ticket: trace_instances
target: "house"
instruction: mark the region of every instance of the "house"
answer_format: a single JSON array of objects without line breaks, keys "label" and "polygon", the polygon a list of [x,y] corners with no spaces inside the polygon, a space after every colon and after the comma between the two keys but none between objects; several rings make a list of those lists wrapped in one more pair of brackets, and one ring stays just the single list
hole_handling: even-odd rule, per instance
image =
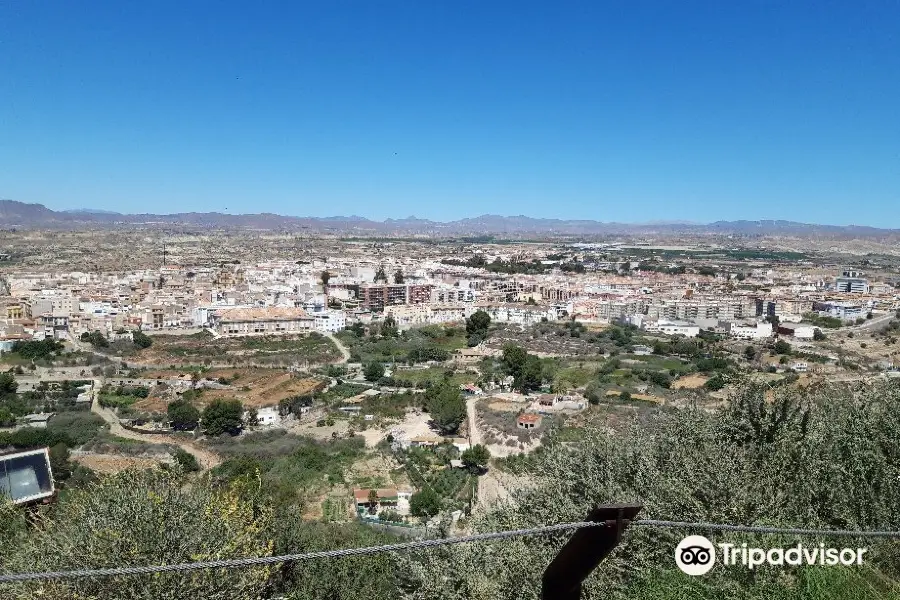
[{"label": "house", "polygon": [[308,332],[314,329],[315,318],[302,309],[282,307],[235,309],[217,310],[209,315],[210,328],[217,334],[224,336],[246,335],[287,334]]},{"label": "house", "polygon": [[428,448],[436,446],[444,442],[444,440],[442,437],[432,436],[420,436],[410,439],[410,447],[426,447]]},{"label": "house", "polygon": [[525,413],[518,416],[517,421],[517,428],[526,430],[538,428],[542,422],[542,415],[531,413]]},{"label": "house", "polygon": [[791,365],[791,367],[794,371],[798,373],[806,373],[809,368],[808,362],[796,362]]},{"label": "house", "polygon": [[265,407],[257,410],[257,419],[259,425],[269,427],[278,425],[281,420],[281,415],[276,407]]},{"label": "house", "polygon": [[[413,492],[407,489],[380,489],[356,488],[354,492],[356,511],[359,517],[378,518],[381,513],[388,510],[393,511],[402,516],[409,515],[409,502]],[[373,493],[376,500],[374,507],[371,501]]]},{"label": "house", "polygon": [[556,395],[552,394],[541,394],[538,399],[538,405],[541,407],[553,407],[560,401],[560,397]]},{"label": "house", "polygon": [[27,426],[38,428],[47,428],[49,421],[55,414],[51,412],[49,413],[42,413],[28,414],[21,418],[22,422]]}]

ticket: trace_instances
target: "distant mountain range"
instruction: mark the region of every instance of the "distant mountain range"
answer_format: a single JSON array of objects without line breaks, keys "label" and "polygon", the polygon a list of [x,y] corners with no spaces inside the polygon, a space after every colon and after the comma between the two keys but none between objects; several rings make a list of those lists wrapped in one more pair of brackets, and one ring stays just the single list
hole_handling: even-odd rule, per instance
[{"label": "distant mountain range", "polygon": [[68,229],[110,227],[185,228],[237,228],[280,231],[310,230],[314,232],[364,236],[462,236],[500,235],[509,237],[602,235],[607,234],[703,234],[751,236],[774,235],[810,237],[814,236],[838,239],[861,238],[894,238],[900,235],[900,230],[851,225],[847,226],[819,225],[777,220],[748,221],[721,221],[705,224],[686,222],[617,223],[572,219],[548,219],[519,216],[484,215],[447,222],[440,222],[412,217],[375,221],[360,216],[306,217],[283,216],[270,213],[247,214],[201,213],[194,212],[163,215],[149,214],[127,214],[89,209],[54,211],[40,204],[31,204],[10,200],[0,200],[0,228],[39,228]]}]

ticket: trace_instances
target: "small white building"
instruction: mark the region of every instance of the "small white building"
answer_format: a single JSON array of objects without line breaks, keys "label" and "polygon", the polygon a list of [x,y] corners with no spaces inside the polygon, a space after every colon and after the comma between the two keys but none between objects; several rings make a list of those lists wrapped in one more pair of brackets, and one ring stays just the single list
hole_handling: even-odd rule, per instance
[{"label": "small white building", "polygon": [[728,322],[725,327],[726,331],[732,338],[746,340],[756,340],[770,338],[773,334],[773,327],[771,323],[765,322],[759,322],[752,326]]},{"label": "small white building", "polygon": [[680,335],[691,338],[699,336],[700,327],[689,323],[659,319],[654,320],[649,319],[642,322],[643,329],[651,333],[661,333],[665,335]]},{"label": "small white building", "polygon": [[281,421],[281,415],[276,407],[265,407],[257,410],[257,417],[259,426],[272,427],[279,425]]},{"label": "small white building", "polygon": [[346,326],[346,316],[343,311],[335,310],[329,310],[320,312],[312,313],[315,320],[315,330],[320,331],[334,333],[343,330]]}]

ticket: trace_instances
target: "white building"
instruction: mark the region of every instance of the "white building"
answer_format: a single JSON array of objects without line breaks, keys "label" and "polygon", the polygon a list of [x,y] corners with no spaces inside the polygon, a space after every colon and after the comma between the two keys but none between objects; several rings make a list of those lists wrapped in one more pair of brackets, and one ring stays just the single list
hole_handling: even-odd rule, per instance
[{"label": "white building", "polygon": [[346,314],[342,311],[334,310],[330,310],[312,314],[315,321],[315,330],[320,331],[335,333],[342,330],[346,327]]},{"label": "white building", "polygon": [[210,326],[217,334],[225,336],[292,334],[308,332],[314,329],[315,319],[304,310],[295,308],[271,308],[238,309],[218,310],[210,316]]},{"label": "white building", "polygon": [[756,340],[770,338],[773,334],[773,327],[771,323],[765,322],[759,322],[752,326],[745,325],[729,322],[725,326],[726,331],[732,338],[746,340]]},{"label": "white building", "polygon": [[667,319],[646,319],[642,321],[642,328],[648,332],[653,333],[661,333],[667,335],[680,335],[691,338],[699,336],[700,331],[700,327],[689,323],[666,320]]},{"label": "white building", "polygon": [[257,418],[259,426],[270,427],[277,426],[281,421],[281,417],[277,408],[275,407],[264,407],[257,410]]}]

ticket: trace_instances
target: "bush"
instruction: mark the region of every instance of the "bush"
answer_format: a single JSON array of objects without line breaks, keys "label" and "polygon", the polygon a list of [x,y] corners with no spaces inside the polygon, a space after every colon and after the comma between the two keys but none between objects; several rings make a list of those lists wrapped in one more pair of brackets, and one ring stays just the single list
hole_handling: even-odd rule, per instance
[{"label": "bush", "polygon": [[366,380],[372,382],[376,382],[383,378],[385,373],[385,367],[379,362],[371,362],[365,366],[363,373]]},{"label": "bush", "polygon": [[233,435],[238,435],[244,427],[243,416],[244,411],[242,403],[238,400],[225,400],[217,399],[205,407],[203,411],[201,421],[204,431],[207,435],[216,436],[226,433]]},{"label": "bush", "polygon": [[717,374],[705,382],[704,388],[710,391],[718,391],[724,388],[726,384],[725,379],[721,375]]},{"label": "bush", "polygon": [[201,470],[200,464],[194,455],[186,451],[179,447],[175,449],[172,455],[176,463],[186,472],[196,472]]},{"label": "bush", "polygon": [[[272,530],[271,512],[244,498],[238,485],[215,489],[203,483],[183,486],[174,475],[161,470],[123,471],[106,477],[61,499],[54,509],[43,516],[40,525],[4,548],[4,570],[15,572],[105,568],[114,565],[152,565],[271,555],[271,541],[266,533]],[[158,573],[118,578],[84,578],[6,585],[2,596],[11,600],[22,600],[39,597],[54,600],[74,598],[155,600],[253,598],[261,596],[268,577],[267,568]]]},{"label": "bush", "polygon": [[167,408],[167,415],[172,428],[178,431],[191,431],[197,428],[200,420],[200,411],[187,400],[183,399],[179,399],[170,403]]},{"label": "bush", "polygon": [[427,486],[426,488],[413,494],[410,500],[410,515],[424,519],[429,519],[439,513],[441,508],[441,500],[434,490]]}]

